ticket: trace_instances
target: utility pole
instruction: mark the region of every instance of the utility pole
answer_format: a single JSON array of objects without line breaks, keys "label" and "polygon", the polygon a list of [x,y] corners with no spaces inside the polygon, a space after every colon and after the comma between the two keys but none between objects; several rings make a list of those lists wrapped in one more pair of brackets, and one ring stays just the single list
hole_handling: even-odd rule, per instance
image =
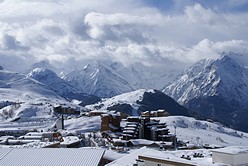
[{"label": "utility pole", "polygon": [[174,141],[174,150],[178,149],[177,148],[176,145],[177,147],[176,142],[177,144],[176,137],[176,128],[177,128],[175,124],[174,125],[174,133],[175,131],[174,136],[175,134]]},{"label": "utility pole", "polygon": [[61,118],[62,124],[62,130],[66,129],[64,127],[64,118],[63,114]]}]

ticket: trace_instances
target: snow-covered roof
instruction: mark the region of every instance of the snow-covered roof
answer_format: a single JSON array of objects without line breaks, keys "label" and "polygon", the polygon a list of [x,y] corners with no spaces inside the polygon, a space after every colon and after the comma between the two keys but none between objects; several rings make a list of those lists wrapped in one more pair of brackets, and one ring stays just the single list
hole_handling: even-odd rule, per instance
[{"label": "snow-covered roof", "polygon": [[16,137],[12,136],[1,136],[0,138],[0,142],[2,140],[10,139],[14,139]]},{"label": "snow-covered roof", "polygon": [[132,142],[133,145],[149,145],[155,142],[153,141],[152,141],[144,139],[131,139],[130,142]]},{"label": "snow-covered roof", "polygon": [[124,130],[123,133],[135,133],[135,131],[131,130]]},{"label": "snow-covered roof", "polygon": [[[193,150],[188,150],[168,151],[161,151],[145,147],[143,147],[137,150],[133,151],[132,151],[128,154],[106,165],[107,166],[133,166],[134,163],[136,163],[136,159],[138,159],[138,156],[143,156],[155,158],[168,160],[170,161],[174,161],[191,165],[210,166],[217,165],[212,163],[212,159],[210,150],[203,149]],[[192,156],[196,153],[204,154],[202,155],[205,157],[199,158],[195,158]],[[188,160],[181,158],[182,155],[191,157],[191,160]]]},{"label": "snow-covered roof", "polygon": [[110,150],[106,150],[104,154],[103,158],[106,159],[113,161],[118,159],[126,155],[127,154],[119,153],[115,152],[117,151]]},{"label": "snow-covered roof", "polygon": [[127,124],[126,127],[137,127],[138,124],[131,124],[133,125]]},{"label": "snow-covered roof", "polygon": [[18,128],[0,128],[0,131],[3,132],[7,132],[16,133],[21,132],[25,132],[26,130]]},{"label": "snow-covered roof", "polygon": [[113,142],[126,143],[126,140],[117,139],[113,139]]},{"label": "snow-covered roof", "polygon": [[138,128],[132,127],[125,127],[124,130],[136,130]]},{"label": "snow-covered roof", "polygon": [[149,150],[148,148],[144,147],[142,148],[141,148],[132,152],[131,153],[124,156],[106,165],[107,166],[133,166],[134,163],[136,163],[136,159],[139,157],[137,156],[147,151],[148,150]]},{"label": "snow-covered roof", "polygon": [[166,111],[162,109],[158,109],[160,110],[157,110],[157,112],[164,112]]},{"label": "snow-covered roof", "polygon": [[90,113],[108,113],[108,110],[92,110],[94,111],[90,111]]},{"label": "snow-covered roof", "polygon": [[230,146],[228,147],[223,148],[212,150],[212,152],[214,152],[223,153],[235,155],[236,154],[247,153],[248,155],[248,146]]},{"label": "snow-covered roof", "polygon": [[126,122],[126,125],[138,125],[140,123],[136,122]]},{"label": "snow-covered roof", "polygon": [[20,136],[19,139],[23,139],[34,140],[40,140],[44,137],[42,135],[40,136],[35,135],[37,136],[32,136],[26,135],[24,136]]},{"label": "snow-covered roof", "polygon": [[81,140],[76,136],[65,136],[67,137],[63,137],[63,139],[64,141],[59,144],[63,145],[68,145],[79,142]]},{"label": "snow-covered roof", "polygon": [[0,160],[1,162],[2,158],[4,158],[6,154],[7,154],[13,149],[1,148],[0,151],[1,152],[0,155]]},{"label": "snow-covered roof", "polygon": [[81,165],[94,166],[98,165],[104,153],[104,150],[100,149],[91,149],[87,148],[83,149],[82,148],[78,149],[48,148],[34,149],[30,148],[16,149],[10,149],[0,148],[0,165],[9,166],[29,165],[50,166],[66,166]]},{"label": "snow-covered roof", "polygon": [[[47,142],[49,141],[44,142],[37,140],[9,140],[9,143],[11,144],[15,143],[19,141],[19,143],[26,143],[22,145],[1,145],[0,148],[0,149],[3,148],[42,148],[53,147],[51,146],[55,147],[59,145],[61,143],[57,141],[51,142]],[[1,149],[0,151],[1,153]]]}]

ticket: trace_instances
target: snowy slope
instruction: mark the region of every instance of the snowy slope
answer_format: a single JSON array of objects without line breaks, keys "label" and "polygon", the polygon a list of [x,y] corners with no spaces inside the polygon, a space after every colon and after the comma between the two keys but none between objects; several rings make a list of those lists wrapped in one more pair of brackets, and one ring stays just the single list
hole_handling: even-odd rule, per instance
[{"label": "snowy slope", "polygon": [[[160,123],[166,123],[169,129],[171,134],[175,134],[175,125],[176,127],[176,133],[178,140],[189,141],[189,144],[200,145],[208,144],[212,145],[225,146],[248,146],[248,133],[243,132],[231,129],[226,127],[219,123],[214,123],[206,121],[198,120],[190,117],[180,116],[171,116],[167,117],[152,118],[160,120]],[[73,118],[65,121],[65,127],[68,131],[79,132],[83,132],[96,131],[100,129],[100,125],[101,121],[99,115],[94,117],[89,117]]]},{"label": "snowy slope", "polygon": [[157,90],[149,90],[141,89],[135,91],[118,95],[108,99],[103,100],[103,101],[93,105],[86,106],[86,108],[88,108],[92,110],[96,109],[103,110],[116,110],[131,115],[138,115],[141,113],[139,112],[148,111],[155,111],[159,109],[164,109],[173,115],[184,115],[188,116],[190,115],[187,109],[178,104],[178,103],[168,96],[161,92]]},{"label": "snowy slope", "polygon": [[132,65],[128,66],[124,66],[123,64],[116,62],[115,63],[105,64],[105,65],[109,66],[109,68],[127,81],[131,87],[135,90],[141,89],[142,88],[147,89],[150,87],[150,83],[149,82],[145,76],[144,74],[144,70],[141,69],[141,66],[137,65],[130,64]]},{"label": "snowy slope", "polygon": [[58,77],[56,73],[46,68],[36,68],[28,74],[28,77],[32,78],[48,86],[48,87],[59,95],[68,99],[76,99],[82,101],[87,101],[87,104],[92,104],[101,100],[98,97],[86,94],[79,91],[74,87],[64,80],[59,77]]},{"label": "snowy slope", "polygon": [[3,86],[0,87],[0,120],[12,120],[18,118],[24,119],[33,118],[47,118],[53,116],[53,105],[60,104],[64,104],[72,106],[68,101],[58,95],[53,91],[45,85],[33,79],[28,77],[25,75],[7,71],[1,69],[0,74],[0,80]]},{"label": "snowy slope", "polygon": [[135,91],[126,93],[119,95],[113,97],[108,99],[105,99],[101,102],[93,105],[89,105],[85,107],[88,108],[92,110],[97,109],[103,110],[107,110],[110,106],[111,107],[115,105],[122,104],[127,104],[131,106],[131,111],[129,112],[133,115],[135,115],[139,114],[137,110],[138,110],[139,106],[140,105],[135,102],[138,101],[142,101],[143,97],[143,96],[146,91],[145,89]]},{"label": "snowy slope", "polygon": [[167,84],[172,82],[178,74],[179,72],[177,71],[158,66],[145,66],[141,64],[131,64],[127,66],[117,62],[111,63],[113,62],[99,61],[93,61],[85,66],[84,68],[79,70],[75,70],[65,75],[63,78],[68,81],[74,86],[86,93],[96,95],[100,97],[110,97],[134,90],[143,89],[161,89]]},{"label": "snowy slope", "polygon": [[[217,119],[223,122],[239,129],[244,130],[244,127],[241,127],[239,123],[241,122],[240,117],[241,111],[248,109],[248,104],[247,100],[248,96],[248,69],[244,66],[238,63],[228,54],[223,54],[219,59],[215,60],[206,59],[202,60],[185,70],[181,77],[176,81],[172,84],[164,89],[164,92],[170,96],[183,105],[193,110],[202,112],[204,114]],[[242,116],[243,115],[248,116],[248,114],[246,115],[242,112]]]},{"label": "snowy slope", "polygon": [[176,127],[176,134],[178,139],[181,140],[188,140],[190,143],[203,145],[204,144],[212,144],[222,146],[237,146],[241,145],[244,146],[248,146],[248,133],[243,132],[235,130],[225,127],[222,125],[218,123],[212,123],[210,122],[197,120],[193,118],[181,116],[168,116],[170,117],[165,117],[157,118],[155,119],[159,119],[161,123],[166,122],[170,131],[170,132],[174,134],[175,132],[175,125]]},{"label": "snowy slope", "polygon": [[175,99],[182,104],[187,103],[187,101],[200,96],[209,96],[220,95],[224,97],[230,101],[235,101],[241,105],[247,106],[248,103],[243,103],[248,96],[248,90],[247,86],[248,80],[248,70],[244,67],[240,65],[228,56],[222,56],[221,58],[216,60],[204,59],[185,70],[185,71],[179,80],[167,87],[164,91]]},{"label": "snowy slope", "polygon": [[106,66],[99,62],[94,62],[88,65],[87,65],[82,69],[73,71],[65,76],[65,80],[67,80],[67,81],[78,89],[86,93],[94,95],[101,97],[111,97],[116,95],[119,94],[127,92],[132,91],[132,88],[127,81],[120,76],[112,70]]},{"label": "snowy slope", "polygon": [[181,71],[182,70],[177,70],[169,69],[165,67],[157,66],[145,66],[141,64],[130,64],[130,65],[126,67],[119,63],[115,62],[116,63],[109,64],[109,65],[113,70],[124,78],[135,90],[142,89],[161,89],[166,85],[172,82]]},{"label": "snowy slope", "polygon": [[79,118],[74,118],[66,120],[65,121],[65,127],[67,131],[74,133],[83,133],[95,131],[99,131],[101,127],[101,118],[102,117],[98,116],[89,117],[84,116]]},{"label": "snowy slope", "polygon": [[26,77],[26,75],[21,74],[13,72],[3,70],[1,71],[0,72],[0,81],[6,85],[6,86],[2,88],[10,88],[13,90],[19,90],[23,92],[30,93],[32,93],[42,95],[51,96],[55,98],[60,98],[57,94],[52,91],[46,86],[35,80],[31,78]]}]

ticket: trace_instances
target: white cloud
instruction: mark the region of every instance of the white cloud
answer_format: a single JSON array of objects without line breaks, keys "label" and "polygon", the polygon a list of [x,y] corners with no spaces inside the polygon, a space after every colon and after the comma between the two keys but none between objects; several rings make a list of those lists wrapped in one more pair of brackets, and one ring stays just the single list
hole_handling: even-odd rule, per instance
[{"label": "white cloud", "polygon": [[141,31],[145,31],[148,29],[152,26],[156,26],[158,22],[158,18],[156,18],[152,21],[150,15],[146,16],[131,15],[129,14],[123,13],[105,14],[93,12],[91,12],[86,15],[84,19],[84,23],[88,26],[87,32],[90,37],[97,40],[103,41],[105,42],[110,40],[119,41],[125,41],[127,40],[133,42],[140,43],[144,43],[150,40],[146,39]]},{"label": "white cloud", "polygon": [[206,9],[201,6],[201,5],[197,3],[193,6],[186,6],[184,11],[186,16],[187,17],[189,22],[197,23],[201,23],[206,22],[211,24],[211,22],[217,21],[214,19],[215,15],[214,12],[210,9]]},{"label": "white cloud", "polygon": [[163,66],[172,67],[191,64],[203,58],[215,58],[219,56],[218,53],[225,51],[233,51],[248,55],[248,33],[246,33],[248,26],[248,13],[217,13],[213,10],[209,8],[205,8],[199,4],[185,7],[182,13],[170,15],[161,12],[153,8],[147,7],[134,0],[122,1],[107,0],[103,2],[95,1],[82,1],[78,0],[68,1],[64,0],[60,1],[17,1],[12,0],[0,2],[0,8],[4,9],[0,16],[0,52],[1,59],[0,63],[4,63],[11,67],[10,62],[16,63],[10,59],[16,57],[21,63],[19,64],[21,69],[25,66],[30,65],[36,61],[46,59],[56,65],[63,66],[82,66],[83,62],[93,59],[102,60],[119,61],[127,65],[131,63],[142,63],[149,66]]}]

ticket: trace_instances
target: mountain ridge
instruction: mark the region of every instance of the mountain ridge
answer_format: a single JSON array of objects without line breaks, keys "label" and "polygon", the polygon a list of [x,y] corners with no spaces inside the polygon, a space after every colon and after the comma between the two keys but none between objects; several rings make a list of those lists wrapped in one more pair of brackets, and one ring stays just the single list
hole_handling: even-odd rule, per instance
[{"label": "mountain ridge", "polygon": [[[190,67],[186,69],[179,79],[172,84],[166,87],[163,92],[170,96],[184,106],[194,111],[202,113],[207,116],[212,118],[216,118],[222,122],[236,128],[240,129],[239,124],[240,123],[238,117],[240,113],[248,108],[248,101],[246,100],[248,97],[248,69],[244,66],[238,63],[228,54],[222,54],[222,56],[216,60],[205,59],[198,62]],[[243,126],[241,130],[244,130]]]},{"label": "mountain ridge", "polygon": [[64,79],[69,82],[69,83],[85,93],[92,94],[101,97],[110,97],[123,93],[128,92],[133,90],[132,88],[127,81],[117,74],[112,70],[103,65],[102,63],[98,62],[94,62],[94,63],[87,65],[82,69],[78,70],[75,70],[67,74]]},{"label": "mountain ridge", "polygon": [[70,100],[74,99],[82,101],[85,104],[92,104],[101,100],[99,98],[95,96],[84,93],[83,93],[79,91],[63,79],[61,78],[54,72],[53,71],[46,68],[36,68],[27,75],[27,76],[36,80],[46,85],[59,95],[65,98]]}]

